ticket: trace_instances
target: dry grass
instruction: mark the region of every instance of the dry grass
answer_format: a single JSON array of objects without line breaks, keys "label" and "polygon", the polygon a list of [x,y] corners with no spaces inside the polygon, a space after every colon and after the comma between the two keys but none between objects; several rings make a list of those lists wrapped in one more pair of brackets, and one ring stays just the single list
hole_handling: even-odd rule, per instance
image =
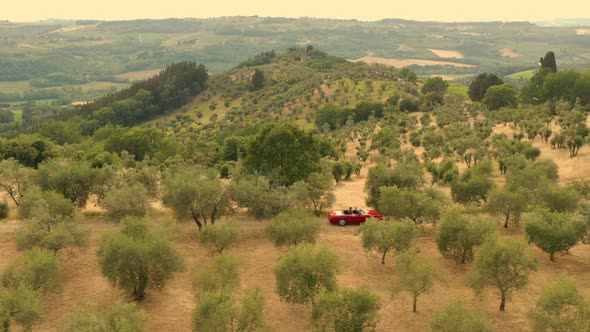
[{"label": "dry grass", "polygon": [[[586,145],[582,147],[576,157],[569,157],[569,153],[567,149],[552,149],[550,143],[543,143],[538,136],[532,143],[534,147],[539,148],[541,152],[540,158],[553,160],[559,166],[559,182],[563,184],[571,182],[575,180],[584,179],[588,179],[590,172],[590,146]],[[511,137],[513,136],[514,130],[510,125],[500,125],[495,125],[494,133],[503,133]],[[558,132],[560,130],[554,126],[552,128],[554,132]]]},{"label": "dry grass", "polygon": [[139,71],[129,72],[117,75],[115,76],[117,77],[127,79],[132,81],[145,79],[156,75],[159,74],[162,69],[152,69],[154,70],[149,70]]},{"label": "dry grass", "polygon": [[83,29],[94,29],[101,23],[96,23],[98,24],[90,25],[71,25],[67,26],[48,32],[48,34],[57,34],[70,32]]},{"label": "dry grass", "polygon": [[473,65],[466,64],[444,61],[427,60],[415,59],[402,59],[404,60],[387,58],[376,57],[372,55],[367,55],[367,56],[351,61],[355,62],[362,61],[368,64],[373,64],[378,63],[400,68],[412,65],[426,66],[447,65],[458,67],[476,67]]},{"label": "dry grass", "polygon": [[576,32],[577,35],[590,35],[590,29],[577,29]]},{"label": "dry grass", "polygon": [[443,50],[431,49],[427,49],[430,51],[440,58],[450,58],[463,59],[464,55],[460,51],[452,50]]},{"label": "dry grass", "polygon": [[498,52],[500,52],[501,56],[511,58],[516,58],[521,56],[521,54],[516,51],[512,49],[507,48],[503,48]]},{"label": "dry grass", "polygon": [[[464,279],[469,267],[444,260],[437,251],[433,239],[433,230],[427,228],[416,241],[422,252],[437,259],[442,279],[431,294],[425,294],[419,298],[417,315],[411,312],[411,298],[402,295],[391,298],[389,292],[389,281],[396,272],[393,266],[393,257],[389,257],[386,265],[380,264],[379,254],[366,254],[355,231],[359,228],[331,226],[321,217],[322,228],[318,243],[329,246],[337,252],[342,261],[342,272],[338,278],[339,285],[343,287],[366,285],[381,298],[382,307],[377,331],[428,331],[430,321],[434,312],[458,297],[463,299],[468,305],[483,311],[494,323],[498,331],[528,330],[526,314],[538,295],[543,285],[555,279],[558,273],[563,271],[572,275],[590,296],[590,252],[587,245],[579,245],[566,256],[559,256],[556,262],[550,262],[546,255],[535,249],[540,261],[540,270],[532,275],[530,286],[515,295],[507,305],[507,313],[497,312],[498,300],[495,294],[489,293],[478,299],[464,284]],[[268,303],[267,318],[275,331],[308,331],[309,307],[283,303],[274,292],[275,283],[271,268],[286,251],[274,248],[270,241],[264,238],[263,229],[265,223],[241,216],[239,223],[242,235],[241,244],[230,251],[241,258],[241,269],[242,289],[254,286],[262,287]],[[90,222],[83,226],[92,229],[91,245],[88,250],[65,262],[68,278],[61,293],[52,295],[44,300],[44,320],[34,331],[56,331],[59,327],[63,317],[76,308],[90,301],[105,307],[119,299],[130,301],[130,297],[124,292],[110,286],[101,275],[96,260],[96,251],[102,234],[118,230],[117,224]],[[191,289],[192,272],[210,258],[206,250],[199,246],[194,238],[196,231],[194,225],[188,223],[175,226],[175,246],[183,255],[188,269],[178,274],[163,292],[149,292],[145,300],[138,305],[148,313],[147,331],[191,331],[191,314],[195,304]],[[338,189],[340,202],[353,201],[362,193],[362,179],[346,183]],[[4,253],[0,259],[0,269],[4,268],[9,260],[17,255],[9,232],[3,232],[0,237],[0,249]],[[507,232],[502,236],[523,237],[519,230]],[[154,224],[162,224],[162,220],[157,217],[151,219]]]}]

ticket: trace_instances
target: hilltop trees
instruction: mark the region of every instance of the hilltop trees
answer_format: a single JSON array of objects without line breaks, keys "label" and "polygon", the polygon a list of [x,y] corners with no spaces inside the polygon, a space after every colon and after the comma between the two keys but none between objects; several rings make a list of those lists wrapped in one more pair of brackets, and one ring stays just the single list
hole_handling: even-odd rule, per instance
[{"label": "hilltop trees", "polygon": [[102,126],[110,122],[110,123],[130,126],[149,119],[158,114],[162,114],[186,104],[189,98],[204,90],[207,84],[208,76],[207,70],[204,65],[189,61],[176,63],[167,66],[157,75],[148,79],[134,83],[128,88],[105,96],[83,106],[82,111],[92,117],[94,112]]},{"label": "hilltop trees", "polygon": [[475,260],[474,266],[470,276],[469,285],[478,293],[487,287],[494,287],[499,293],[501,301],[499,308],[500,311],[505,311],[505,305],[507,300],[513,292],[526,286],[528,282],[528,276],[531,271],[535,271],[537,266],[537,262],[536,258],[525,243],[512,240],[513,239],[500,240],[490,237],[481,245]]},{"label": "hilltop trees", "polygon": [[490,87],[503,84],[505,83],[495,74],[489,73],[482,73],[477,76],[471,83],[469,87],[468,94],[471,100],[476,101],[481,101]]}]

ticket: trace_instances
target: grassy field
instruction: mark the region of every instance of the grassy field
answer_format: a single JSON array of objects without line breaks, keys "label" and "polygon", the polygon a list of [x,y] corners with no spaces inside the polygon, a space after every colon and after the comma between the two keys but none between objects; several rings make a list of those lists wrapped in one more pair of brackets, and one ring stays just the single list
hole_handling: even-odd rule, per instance
[{"label": "grassy field", "polygon": [[30,81],[0,81],[0,92],[9,93],[21,93],[21,94],[27,90],[31,89],[31,86]]},{"label": "grassy field", "polygon": [[525,79],[527,80],[531,78],[537,71],[538,70],[526,70],[528,71],[524,71],[511,74],[506,76],[507,78],[519,80],[517,79]]}]

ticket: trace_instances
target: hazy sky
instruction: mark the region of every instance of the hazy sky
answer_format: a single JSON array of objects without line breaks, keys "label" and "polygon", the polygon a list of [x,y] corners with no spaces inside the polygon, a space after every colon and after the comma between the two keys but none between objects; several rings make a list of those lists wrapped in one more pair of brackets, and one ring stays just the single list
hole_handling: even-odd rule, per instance
[{"label": "hazy sky", "polygon": [[240,0],[168,0],[162,1],[140,0],[5,0],[1,7],[0,18],[12,21],[34,21],[48,18],[95,19],[115,20],[120,19],[181,17],[196,17],[200,18],[224,16],[250,15],[292,17],[308,16],[313,17],[371,20],[386,18],[400,18],[418,20],[457,21],[499,20],[503,21],[526,20],[531,21],[570,18],[590,17],[590,0],[578,0],[543,1],[535,0],[360,0]]}]

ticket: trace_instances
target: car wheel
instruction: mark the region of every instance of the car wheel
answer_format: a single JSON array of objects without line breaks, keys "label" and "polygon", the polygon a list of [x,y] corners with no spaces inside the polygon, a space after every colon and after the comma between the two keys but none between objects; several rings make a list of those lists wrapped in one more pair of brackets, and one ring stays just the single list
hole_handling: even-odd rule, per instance
[{"label": "car wheel", "polygon": [[347,223],[348,222],[344,219],[342,219],[338,221],[338,225],[343,226],[345,226]]}]

